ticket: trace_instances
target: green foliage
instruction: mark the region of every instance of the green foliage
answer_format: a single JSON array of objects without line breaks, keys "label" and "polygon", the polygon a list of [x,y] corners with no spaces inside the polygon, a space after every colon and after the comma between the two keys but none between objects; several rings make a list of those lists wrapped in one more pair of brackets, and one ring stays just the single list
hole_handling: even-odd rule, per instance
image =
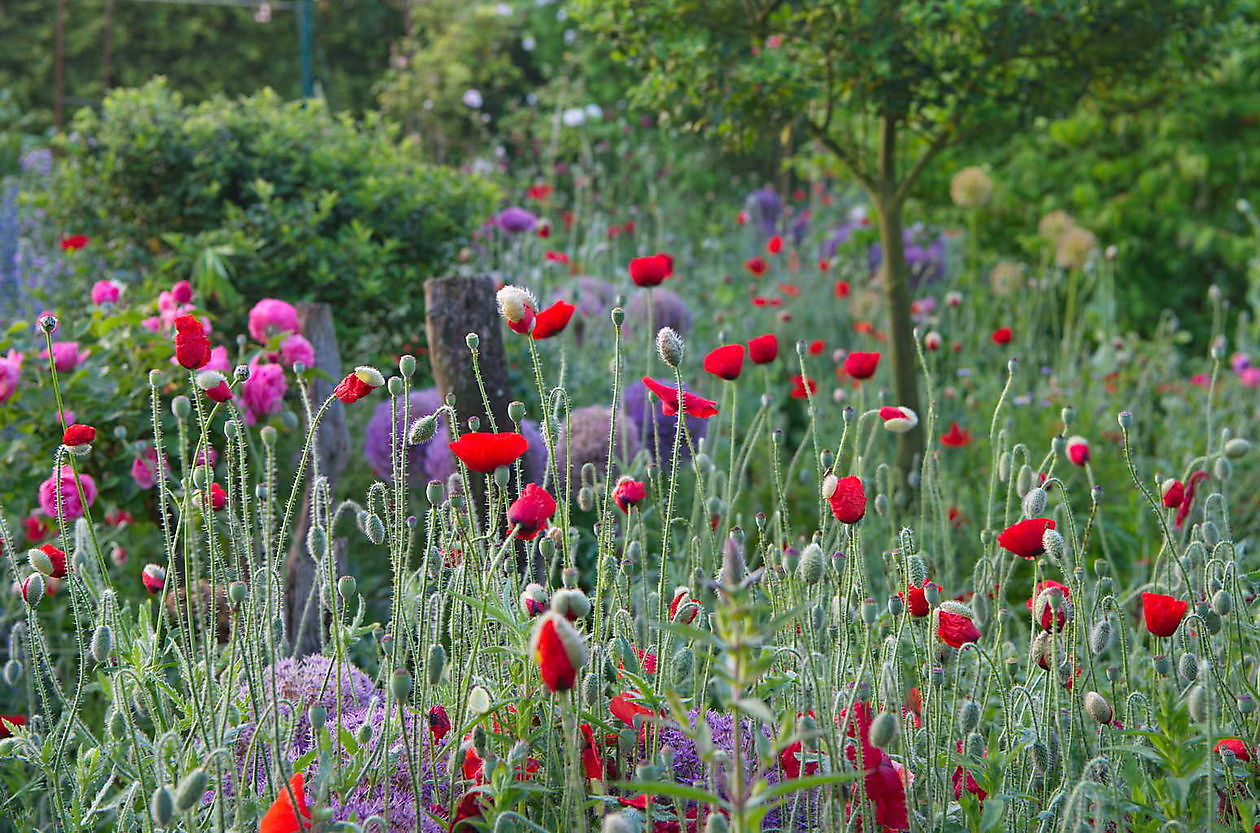
[{"label": "green foliage", "polygon": [[221,98],[189,106],[160,79],[139,89],[116,91],[107,98],[100,114],[84,109],[76,117],[72,136],[59,143],[68,160],[42,199],[56,223],[101,240],[114,266],[142,271],[157,268],[174,279],[192,277],[206,294],[217,293],[228,327],[238,326],[245,307],[234,303],[239,295],[249,302],[268,296],[333,303],[344,336],[365,338],[378,348],[387,322],[418,316],[422,301],[419,288],[403,294],[398,289],[447,268],[473,228],[489,213],[495,194],[481,179],[422,164],[414,144],[398,140],[397,131],[373,115],[359,123],[330,113],[321,102],[284,102],[272,91],[233,101]]},{"label": "green foliage", "polygon": [[[65,91],[68,114],[81,105],[98,102],[110,87],[139,86],[159,74],[169,77],[171,87],[195,102],[219,93],[241,96],[269,86],[290,97],[300,93],[299,45],[295,10],[276,8],[267,22],[259,22],[255,8],[204,4],[133,2],[126,0],[75,0],[66,4],[65,43]],[[400,30],[401,12],[391,0],[316,0],[314,72],[321,93],[335,108],[361,111],[370,107],[376,74],[386,63],[390,37]],[[0,88],[11,87],[18,105],[31,112],[45,125],[53,122],[56,0],[8,0],[0,6]],[[107,42],[109,79],[105,81]]]}]

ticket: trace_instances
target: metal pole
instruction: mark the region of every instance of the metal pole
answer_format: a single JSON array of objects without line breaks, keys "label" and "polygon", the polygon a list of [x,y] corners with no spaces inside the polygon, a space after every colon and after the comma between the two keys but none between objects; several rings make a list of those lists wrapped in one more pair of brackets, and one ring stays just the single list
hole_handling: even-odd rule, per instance
[{"label": "metal pole", "polygon": [[301,93],[304,98],[311,98],[314,94],[313,65],[312,53],[313,49],[313,19],[312,0],[300,0],[299,13],[299,29],[301,72]]}]

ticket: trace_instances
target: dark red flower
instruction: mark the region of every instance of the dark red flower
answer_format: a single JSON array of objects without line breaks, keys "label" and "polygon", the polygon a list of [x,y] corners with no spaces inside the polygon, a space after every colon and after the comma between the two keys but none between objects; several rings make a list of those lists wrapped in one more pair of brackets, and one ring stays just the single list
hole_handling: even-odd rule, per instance
[{"label": "dark red flower", "polygon": [[485,432],[468,432],[455,441],[449,443],[449,448],[470,470],[483,474],[491,474],[497,467],[510,465],[522,456],[528,448],[528,441],[520,433],[508,432],[493,433]]},{"label": "dark red flower", "polygon": [[[799,778],[802,772],[801,755],[803,751],[803,741],[796,741],[783,749],[779,756],[779,763],[786,776],[792,779]],[[804,763],[804,775],[815,775],[820,767],[820,762],[815,760]]]},{"label": "dark red flower", "polygon": [[274,802],[262,818],[260,824],[259,833],[297,833],[311,828],[311,814],[305,800],[304,789],[304,774],[299,772],[293,775],[288,784],[288,788],[281,788]]},{"label": "dark red flower", "polygon": [[840,521],[847,524],[855,524],[864,517],[867,502],[861,478],[857,476],[848,476],[836,480],[835,486],[827,497],[833,515]]},{"label": "dark red flower", "polygon": [[[951,778],[953,787],[954,799],[960,799],[964,789],[974,795],[982,805],[987,796],[987,792],[980,788],[973,775],[969,770],[964,770],[962,766],[957,766]],[[956,749],[960,754],[963,750],[962,741],[956,741]]]},{"label": "dark red flower", "polygon": [[[642,382],[650,390],[661,400],[661,408],[663,416],[674,416],[680,411],[679,392],[675,387],[664,385],[648,377],[643,377]],[[686,416],[706,419],[718,414],[717,403],[683,390],[682,397],[682,404],[685,408]]]},{"label": "dark red flower", "polygon": [[51,534],[52,530],[50,525],[42,519],[34,515],[23,518],[22,523],[24,533],[28,541],[33,543],[44,540]]},{"label": "dark red flower", "polygon": [[842,280],[838,280],[834,286],[834,297],[841,298],[847,297],[850,293],[851,289],[849,282]]},{"label": "dark red flower", "polygon": [[644,720],[635,720],[638,718],[654,714],[653,710],[636,702],[630,698],[640,696],[636,690],[611,698],[609,709],[612,715],[622,721],[628,727],[638,729],[642,733],[647,724]]},{"label": "dark red flower", "polygon": [[434,742],[437,743],[441,741],[450,730],[452,728],[450,719],[443,705],[438,704],[433,706],[428,712],[427,719],[428,725]]},{"label": "dark red flower", "polygon": [[334,387],[334,394],[342,403],[351,404],[366,396],[376,389],[384,384],[384,379],[380,372],[373,368],[365,366],[359,366]]},{"label": "dark red flower", "polygon": [[482,818],[485,809],[489,808],[492,800],[488,794],[478,788],[467,792],[461,797],[456,806],[454,816],[451,822],[450,833],[475,833],[476,827],[470,823],[470,819]]},{"label": "dark red flower", "polygon": [[722,379],[730,381],[738,378],[742,370],[745,352],[744,344],[731,344],[718,347],[708,353],[705,357],[703,363],[704,370]]},{"label": "dark red flower", "polygon": [[533,539],[544,529],[558,507],[553,496],[543,488],[534,483],[528,483],[520,495],[511,505],[508,510],[508,521],[517,538],[524,540]]},{"label": "dark red flower", "polygon": [[24,715],[12,714],[14,715],[0,715],[0,739],[8,738],[12,736],[11,727],[14,727],[26,725],[27,720]]},{"label": "dark red flower", "polygon": [[673,259],[669,254],[658,253],[653,255],[635,258],[630,261],[629,268],[629,273],[632,280],[637,286],[648,287],[657,286],[672,275]]},{"label": "dark red flower", "polygon": [[631,508],[637,507],[646,497],[646,484],[642,481],[637,481],[628,477],[624,477],[619,480],[614,489],[613,494],[614,502],[622,512],[628,514]]},{"label": "dark red flower", "polygon": [[211,348],[202,323],[197,317],[190,315],[179,315],[174,320],[176,331],[175,340],[176,358],[179,364],[188,369],[198,369],[205,366],[211,359]]},{"label": "dark red flower", "polygon": [[972,436],[970,432],[960,427],[958,423],[955,421],[951,423],[950,430],[941,436],[940,442],[947,447],[963,447],[969,445],[972,441]]},{"label": "dark red flower", "polygon": [[210,489],[210,500],[213,511],[222,511],[227,505],[228,500],[225,490],[217,483],[212,483]]},{"label": "dark red flower", "polygon": [[871,378],[875,374],[881,355],[877,352],[851,352],[844,361],[844,369],[852,378],[863,380]]},{"label": "dark red flower", "polygon": [[1176,516],[1175,525],[1178,529],[1182,528],[1191,511],[1196,491],[1199,483],[1209,478],[1209,474],[1203,470],[1197,470],[1190,475],[1185,485],[1183,497]]},{"label": "dark red flower", "polygon": [[535,233],[537,237],[545,239],[550,237],[551,233],[551,226],[549,222],[545,220],[539,222],[535,230]]},{"label": "dark red flower", "polygon": [[938,635],[944,643],[960,649],[964,644],[977,641],[980,637],[980,632],[971,619],[964,615],[942,610],[939,612],[938,629]]},{"label": "dark red flower", "polygon": [[748,346],[749,359],[756,364],[765,364],[773,362],[777,357],[779,348],[777,336],[771,332],[749,339]]},{"label": "dark red flower", "polygon": [[61,251],[72,252],[85,248],[91,239],[88,236],[80,234],[78,235],[71,235],[62,237],[60,244]]},{"label": "dark red flower", "polygon": [[1040,618],[1040,624],[1043,630],[1049,631],[1053,622],[1055,631],[1062,631],[1066,625],[1068,609],[1067,602],[1070,602],[1070,587],[1053,580],[1046,579],[1039,582],[1034,586],[1031,596],[1026,602],[1026,609],[1033,610],[1038,598],[1044,591],[1054,588],[1059,589],[1064,597],[1065,603],[1056,615],[1049,603],[1045,603],[1042,608]]},{"label": "dark red flower", "polygon": [[896,595],[905,600],[908,612],[913,616],[919,618],[926,617],[930,612],[930,605],[926,598],[925,587],[935,586],[938,592],[942,589],[925,578],[919,586],[910,586],[904,593],[900,592]]},{"label": "dark red flower", "polygon": [[52,571],[48,574],[53,578],[65,578],[67,575],[67,560],[66,553],[55,546],[51,544],[44,544],[37,549],[47,555],[52,565]]},{"label": "dark red flower", "polygon": [[813,379],[798,375],[793,375],[790,380],[793,386],[789,394],[792,398],[799,399],[807,399],[817,391],[817,383]]},{"label": "dark red flower", "polygon": [[94,441],[96,434],[96,429],[90,425],[74,423],[68,426],[63,433],[62,443],[66,446],[73,447],[89,444]]},{"label": "dark red flower", "polygon": [[1188,602],[1177,599],[1173,596],[1148,592],[1142,594],[1142,602],[1144,621],[1149,632],[1158,637],[1170,637],[1176,632],[1188,609]]},{"label": "dark red flower", "polygon": [[1044,534],[1047,529],[1055,529],[1056,524],[1055,520],[1044,518],[1034,518],[1015,523],[998,535],[997,541],[1000,546],[1015,555],[1031,560],[1045,552],[1043,541]]},{"label": "dark red flower", "polygon": [[775,235],[770,237],[767,243],[767,252],[772,255],[780,253],[783,246],[783,241],[780,235]]},{"label": "dark red flower", "polygon": [[[1230,750],[1234,755],[1237,760],[1248,762],[1252,760],[1251,752],[1244,741],[1238,738],[1226,738],[1218,741],[1214,747],[1214,751],[1219,754],[1224,749]],[[0,716],[0,720],[6,719]]]},{"label": "dark red flower", "polygon": [[755,256],[745,261],[744,266],[749,273],[755,276],[762,276],[767,270],[768,266],[765,260],[759,256]]},{"label": "dark red flower", "polygon": [[604,770],[602,758],[596,744],[592,728],[587,722],[579,725],[582,738],[581,758],[585,775],[589,779],[602,780],[604,776]]},{"label": "dark red flower", "polygon": [[995,344],[1002,345],[1008,344],[1012,339],[1012,330],[1008,327],[1002,327],[991,333],[991,339]]},{"label": "dark red flower", "polygon": [[566,328],[576,309],[575,305],[561,300],[536,314],[532,336],[534,340],[546,339],[558,334]]}]

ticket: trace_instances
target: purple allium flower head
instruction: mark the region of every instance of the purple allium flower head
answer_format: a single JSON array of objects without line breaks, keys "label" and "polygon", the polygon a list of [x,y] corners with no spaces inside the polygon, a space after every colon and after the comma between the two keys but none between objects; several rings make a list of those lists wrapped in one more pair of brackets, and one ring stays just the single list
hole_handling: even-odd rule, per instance
[{"label": "purple allium flower head", "polygon": [[748,199],[749,210],[762,233],[767,237],[774,234],[784,206],[783,199],[773,187],[767,186],[751,193]]},{"label": "purple allium flower head", "polygon": [[[449,435],[445,413],[438,418],[436,432],[430,441],[408,448],[408,480],[411,485],[422,484],[430,480],[446,480],[455,469],[453,459],[447,446]],[[378,478],[388,480],[392,478],[390,425],[392,408],[390,399],[383,399],[378,404],[365,429],[363,453]],[[435,413],[443,404],[438,390],[433,387],[411,391],[409,398],[410,420]],[[400,400],[395,431],[400,438],[404,437],[408,427],[403,422],[402,408]]]},{"label": "purple allium flower head", "polygon": [[256,359],[251,365],[250,377],[241,384],[241,398],[245,408],[245,420],[248,425],[253,425],[280,410],[287,387],[283,369],[280,365],[259,363]]},{"label": "purple allium flower head", "polygon": [[1251,367],[1251,362],[1249,356],[1245,353],[1240,351],[1234,353],[1230,358],[1230,365],[1236,374],[1240,374],[1245,370]]},{"label": "purple allium flower head", "polygon": [[531,231],[537,226],[537,219],[534,214],[523,208],[513,206],[505,209],[497,215],[494,222],[500,229],[511,234],[517,234]]},{"label": "purple allium flower head", "polygon": [[[623,393],[624,412],[639,429],[640,442],[660,465],[667,467],[671,459],[678,416],[665,416],[661,414],[659,406],[647,407],[647,388],[638,380],[628,386]],[[688,415],[686,419],[687,432],[691,435],[693,445],[706,436],[708,420]],[[680,450],[681,460],[690,459],[690,450],[684,437]],[[676,383],[672,380],[656,379],[660,384],[672,387]],[[690,389],[684,384],[684,391]]]},{"label": "purple allium flower head", "polygon": [[[59,478],[49,477],[41,483],[38,489],[38,501],[42,511],[50,517],[57,517],[57,496],[60,491],[63,515],[66,520],[74,520],[83,516],[86,508],[81,501],[75,483],[73,473],[63,472]],[[79,474],[87,508],[94,504],[97,496],[97,488],[93,478],[86,474]]]},{"label": "purple allium flower head", "polygon": [[663,327],[670,327],[684,337],[689,333],[692,322],[692,315],[687,305],[675,292],[659,287],[650,290],[641,288],[631,296],[625,307],[625,322],[623,327],[626,337],[643,332],[649,326],[649,297],[651,301],[652,313],[651,319],[652,336]]},{"label": "purple allium flower head", "polygon": [[273,336],[283,332],[300,333],[300,326],[296,309],[285,301],[270,298],[259,301],[250,311],[248,319],[248,329],[251,337],[260,343],[265,343]]},{"label": "purple allium flower head", "polygon": [[802,243],[808,233],[810,225],[811,217],[809,210],[802,210],[796,214],[791,223],[789,229],[789,233],[795,246],[799,247]]},{"label": "purple allium flower head", "polygon": [[[562,426],[557,442],[557,449],[562,471],[567,468],[569,478],[575,489],[580,486],[580,471],[586,463],[593,463],[602,478],[607,462],[609,438],[611,431],[611,409],[597,404],[574,410],[567,425]],[[614,448],[613,470],[611,476],[615,481],[619,469],[618,463],[627,464],[638,452],[641,446],[639,426],[630,421],[623,411],[617,418],[617,436]]]}]

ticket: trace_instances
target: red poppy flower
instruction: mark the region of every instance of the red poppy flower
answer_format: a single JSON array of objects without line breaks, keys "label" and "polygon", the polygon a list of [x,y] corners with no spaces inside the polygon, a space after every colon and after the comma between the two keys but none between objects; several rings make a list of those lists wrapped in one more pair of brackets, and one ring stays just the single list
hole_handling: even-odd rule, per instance
[{"label": "red poppy flower", "polygon": [[12,715],[0,715],[0,739],[8,738],[12,736],[11,727],[14,727],[26,725],[27,720],[25,716],[16,714]]},{"label": "red poppy flower", "polygon": [[33,515],[25,517],[21,521],[24,533],[28,541],[34,543],[46,539],[52,532],[51,526],[42,519]]},{"label": "red poppy flower", "polygon": [[206,365],[211,359],[211,348],[202,323],[197,317],[190,315],[179,315],[174,320],[176,331],[175,339],[176,359],[180,365],[188,369],[197,369]]},{"label": "red poppy flower", "polygon": [[1067,454],[1071,462],[1078,466],[1083,467],[1088,463],[1091,458],[1090,447],[1087,440],[1083,437],[1079,436],[1072,436],[1067,440],[1066,449]]},{"label": "red poppy flower", "polygon": [[1176,514],[1175,526],[1179,529],[1183,527],[1186,520],[1189,516],[1193,503],[1196,491],[1199,483],[1209,478],[1209,474],[1203,470],[1197,470],[1190,475],[1185,485],[1183,498]]},{"label": "red poppy flower", "polygon": [[528,483],[520,495],[511,505],[508,510],[508,521],[517,538],[523,540],[531,540],[543,530],[556,511],[557,505],[553,496],[543,488],[534,483]]},{"label": "red poppy flower", "polygon": [[613,494],[614,502],[622,512],[628,514],[631,508],[637,507],[646,497],[646,484],[642,481],[637,481],[628,477],[624,477],[619,480],[614,489]]},{"label": "red poppy flower", "polygon": [[835,480],[835,486],[827,497],[833,514],[840,522],[848,524],[855,524],[863,518],[866,510],[866,497],[861,479],[857,476],[849,476]]},{"label": "red poppy flower", "polygon": [[534,340],[546,339],[558,334],[564,330],[570,321],[576,309],[575,305],[561,300],[536,314],[532,336]]},{"label": "red poppy flower", "polygon": [[1214,751],[1219,754],[1224,749],[1230,750],[1234,755],[1237,760],[1248,762],[1252,761],[1252,756],[1245,742],[1238,738],[1226,738],[1218,741],[1214,747]]},{"label": "red poppy flower", "polygon": [[965,644],[977,641],[980,637],[980,632],[971,619],[966,616],[948,611],[942,610],[939,612],[938,635],[943,642],[956,648],[960,648]]},{"label": "red poppy flower", "polygon": [[47,574],[53,578],[65,578],[67,575],[67,562],[66,553],[51,544],[44,544],[37,549],[47,556],[52,566],[51,571]]},{"label": "red poppy flower", "polygon": [[298,833],[311,828],[311,814],[305,800],[304,789],[304,774],[299,772],[293,775],[288,784],[288,788],[282,788],[271,806],[262,818],[258,833]]},{"label": "red poppy flower", "polygon": [[210,500],[213,511],[222,511],[227,505],[228,500],[226,492],[218,483],[212,483],[210,489]]},{"label": "red poppy flower", "polygon": [[579,669],[586,663],[586,650],[578,633],[564,617],[553,611],[549,611],[538,619],[531,637],[531,653],[538,665],[543,682],[546,688],[553,693],[567,691],[574,687]]},{"label": "red poppy flower", "polygon": [[708,353],[705,357],[703,363],[704,370],[722,379],[730,381],[738,378],[742,370],[745,352],[744,344],[731,344],[718,347]]},{"label": "red poppy flower", "polygon": [[637,286],[648,287],[657,286],[672,275],[673,259],[670,255],[662,253],[648,256],[635,258],[630,261],[629,268],[629,273],[632,280]]},{"label": "red poppy flower", "polygon": [[1149,632],[1158,637],[1170,637],[1176,632],[1188,609],[1188,603],[1169,595],[1150,593],[1142,593],[1142,602],[1144,621]]},{"label": "red poppy flower", "polygon": [[206,397],[212,401],[219,403],[227,402],[233,398],[233,394],[225,378],[212,387],[204,390]]},{"label": "red poppy flower", "polygon": [[553,251],[547,251],[545,254],[545,259],[549,262],[558,263],[563,265],[567,265],[571,263],[569,256],[563,252]]},{"label": "red poppy flower", "polygon": [[611,698],[609,709],[612,715],[620,720],[629,727],[637,729],[642,733],[647,725],[645,721],[635,719],[642,716],[653,715],[653,710],[634,701],[631,696],[638,697],[638,692],[633,691]]},{"label": "red poppy flower", "polygon": [[817,264],[819,270],[825,272],[829,270],[831,265],[830,260],[826,259],[820,259]]},{"label": "red poppy flower", "polygon": [[817,391],[817,384],[815,380],[799,375],[793,375],[790,380],[793,386],[789,394],[792,398],[799,399],[807,399]]},{"label": "red poppy flower", "polygon": [[850,293],[851,289],[849,282],[842,280],[838,280],[834,286],[834,297],[841,298],[847,297]]},{"label": "red poppy flower", "polygon": [[604,770],[602,758],[596,745],[592,728],[588,723],[584,723],[579,726],[582,738],[581,758],[585,775],[589,779],[602,780],[604,776]]},{"label": "red poppy flower", "polygon": [[148,593],[155,595],[163,590],[166,576],[165,571],[160,565],[150,563],[146,565],[142,570],[142,583]]},{"label": "red poppy flower", "polygon": [[812,355],[820,355],[825,349],[825,341],[821,339],[812,340],[808,345],[808,352]]},{"label": "red poppy flower", "polygon": [[[688,625],[694,622],[699,612],[698,602],[691,595],[688,587],[678,587],[671,601],[668,610],[670,622],[677,620],[679,624]],[[680,609],[691,612],[685,612],[683,617],[679,619],[678,614]],[[693,604],[697,605],[694,607],[687,607]]]},{"label": "red poppy flower", "polygon": [[1056,588],[1062,593],[1065,603],[1056,615],[1049,602],[1043,603],[1040,616],[1040,624],[1043,630],[1049,631],[1053,622],[1055,631],[1062,631],[1066,625],[1068,609],[1071,593],[1069,587],[1056,581],[1047,579],[1039,582],[1034,586],[1031,596],[1026,602],[1026,609],[1032,610],[1038,599],[1046,590]]},{"label": "red poppy flower", "polygon": [[783,241],[780,235],[774,235],[767,241],[767,252],[772,255],[780,253],[783,246]]},{"label": "red poppy flower", "polygon": [[767,333],[753,338],[748,341],[748,351],[750,360],[756,364],[765,364],[773,362],[777,357],[779,348],[777,336],[772,333]]},{"label": "red poppy flower", "polygon": [[450,730],[452,728],[450,719],[443,705],[438,704],[431,707],[427,714],[427,721],[434,743],[440,742]]},{"label": "red poppy flower", "polygon": [[63,433],[62,444],[71,448],[92,443],[96,435],[96,429],[90,425],[74,423],[68,426]]},{"label": "red poppy flower", "polygon": [[741,211],[736,215],[736,223],[741,226],[746,225],[749,219],[749,215],[747,211]]},{"label": "red poppy flower", "polygon": [[366,366],[359,366],[334,387],[334,394],[342,403],[351,404],[366,396],[385,383],[382,374],[374,368]]},{"label": "red poppy flower", "polygon": [[60,242],[61,251],[72,252],[85,248],[91,239],[88,236],[80,234],[76,235],[64,236]]},{"label": "red poppy flower", "polygon": [[473,833],[477,829],[470,823],[471,819],[481,818],[485,810],[490,806],[492,798],[479,788],[467,792],[461,797],[456,806],[455,813],[451,823],[450,833]]},{"label": "red poppy flower", "polygon": [[1002,345],[1008,344],[1012,339],[1013,334],[1011,328],[1007,327],[1002,327],[991,333],[991,339],[995,344]]},{"label": "red poppy flower", "polygon": [[[960,799],[964,789],[974,795],[982,805],[987,796],[987,792],[980,787],[971,772],[964,770],[962,766],[958,766],[953,773],[951,780],[955,799]],[[960,754],[963,750],[962,741],[956,741],[956,749]]]},{"label": "red poppy flower", "polygon": [[903,593],[899,592],[897,596],[904,599],[909,613],[916,618],[926,617],[930,612],[930,605],[926,598],[925,589],[930,586],[935,586],[938,592],[942,589],[925,578],[919,586],[911,586]]},{"label": "red poppy flower", "polygon": [[914,428],[918,423],[917,414],[912,410],[903,406],[883,406],[878,412],[886,429],[895,433],[905,433]]},{"label": "red poppy flower", "polygon": [[1161,499],[1164,506],[1168,508],[1178,508],[1182,504],[1185,494],[1185,486],[1181,481],[1173,479],[1169,479],[1164,481],[1161,487]]},{"label": "red poppy flower", "polygon": [[536,236],[543,239],[549,238],[551,234],[551,225],[548,221],[544,220],[539,222],[535,230]]},{"label": "red poppy flower", "polygon": [[778,290],[788,297],[798,297],[802,294],[800,288],[793,284],[784,282],[777,283]]},{"label": "red poppy flower", "polygon": [[940,437],[940,442],[947,447],[963,447],[969,445],[972,441],[972,436],[970,432],[960,427],[958,423],[955,421],[951,423],[950,431]]},{"label": "red poppy flower", "polygon": [[767,271],[768,266],[765,260],[759,256],[755,256],[745,261],[744,265],[746,270],[751,274],[755,276],[761,276]]},{"label": "red poppy flower", "polygon": [[469,432],[447,445],[451,450],[470,470],[483,474],[491,474],[497,467],[510,465],[522,456],[528,449],[528,442],[525,437],[518,433],[512,432],[491,433],[487,432]]},{"label": "red poppy flower", "polygon": [[526,192],[526,198],[537,201],[546,201],[554,191],[550,184],[543,183],[530,186]]},{"label": "red poppy flower", "polygon": [[[787,777],[791,779],[799,778],[802,772],[801,755],[803,751],[803,741],[796,741],[782,750],[779,756],[780,765]],[[806,762],[803,768],[805,776],[816,774],[821,764],[815,760]]]},{"label": "red poppy flower", "polygon": [[1031,560],[1044,553],[1043,537],[1046,530],[1056,528],[1055,520],[1044,518],[1034,518],[1015,523],[998,535],[997,541],[1000,546],[1013,554],[1026,559]]},{"label": "red poppy flower", "polygon": [[853,378],[863,380],[871,378],[875,374],[881,355],[877,352],[851,352],[844,360],[844,370]]},{"label": "red poppy flower", "polygon": [[[677,388],[662,384],[648,377],[643,377],[642,382],[650,390],[661,400],[661,408],[663,416],[674,416],[680,411],[679,392]],[[689,392],[683,391],[682,396],[682,403],[685,408],[686,416],[706,419],[718,414],[717,403]]]}]

